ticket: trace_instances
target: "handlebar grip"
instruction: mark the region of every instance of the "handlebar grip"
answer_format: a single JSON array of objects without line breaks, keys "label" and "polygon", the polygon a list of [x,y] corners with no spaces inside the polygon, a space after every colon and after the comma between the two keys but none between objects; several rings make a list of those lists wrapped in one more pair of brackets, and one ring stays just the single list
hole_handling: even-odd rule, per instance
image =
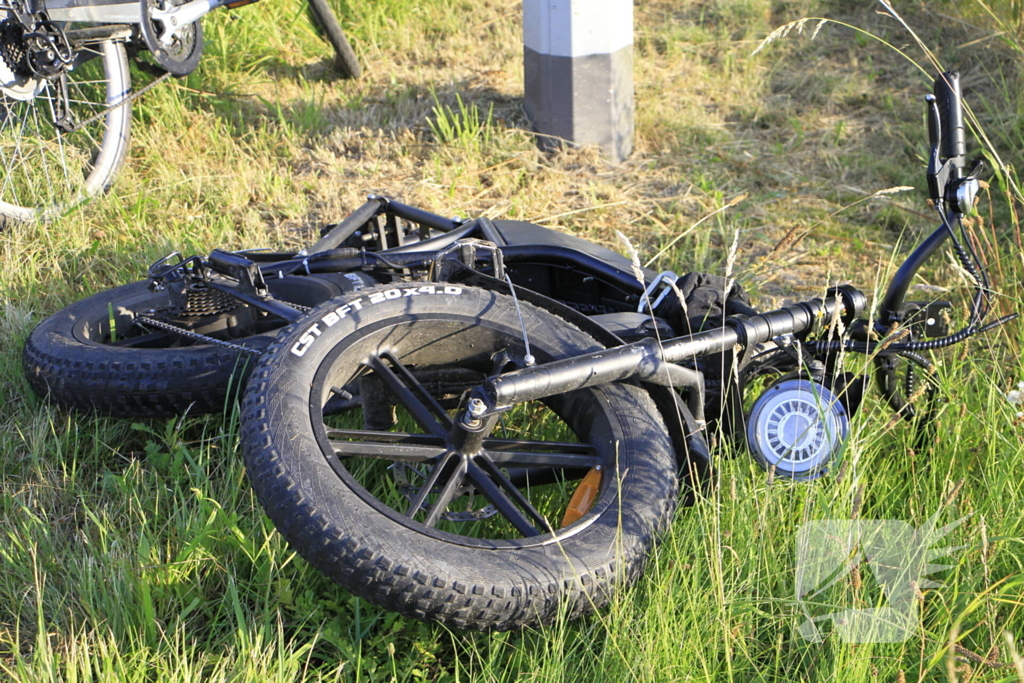
[{"label": "handlebar grip", "polygon": [[942,157],[947,159],[961,157],[966,154],[965,134],[963,112],[961,100],[961,89],[959,72],[952,70],[939,75],[934,82],[934,94],[936,98],[941,118],[941,136],[940,153]]}]

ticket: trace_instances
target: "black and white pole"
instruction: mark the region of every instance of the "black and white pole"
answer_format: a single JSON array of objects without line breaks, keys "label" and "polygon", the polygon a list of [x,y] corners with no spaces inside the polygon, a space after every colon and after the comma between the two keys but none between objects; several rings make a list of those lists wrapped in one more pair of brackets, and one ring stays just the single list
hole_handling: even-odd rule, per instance
[{"label": "black and white pole", "polygon": [[617,162],[626,158],[633,151],[634,105],[632,65],[633,27],[633,0],[523,0],[525,107],[543,148],[550,148],[564,140],[579,145],[599,145],[608,157]]}]

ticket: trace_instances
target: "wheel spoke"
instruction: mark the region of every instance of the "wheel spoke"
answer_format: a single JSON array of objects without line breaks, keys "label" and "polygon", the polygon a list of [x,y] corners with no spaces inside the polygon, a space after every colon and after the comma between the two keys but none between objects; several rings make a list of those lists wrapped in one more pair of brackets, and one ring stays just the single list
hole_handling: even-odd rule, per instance
[{"label": "wheel spoke", "polygon": [[522,535],[527,537],[539,535],[538,530],[523,513],[524,511],[545,529],[549,526],[546,520],[511,482],[485,457],[478,456],[467,462],[467,477],[477,489]]},{"label": "wheel spoke", "polygon": [[528,451],[495,451],[485,450],[484,452],[491,461],[504,467],[541,468],[576,469],[592,467],[601,463],[601,458],[594,456],[587,456],[575,454],[545,453],[540,453]]},{"label": "wheel spoke", "polygon": [[506,450],[523,451],[556,451],[574,454],[593,454],[595,450],[593,446],[589,444],[562,442],[487,438],[484,446],[489,450],[502,451]]},{"label": "wheel spoke", "polygon": [[351,456],[415,463],[425,462],[443,455],[447,450],[443,447],[435,446],[409,445],[397,443],[379,443],[355,441],[342,441],[330,440],[329,442],[336,455],[343,457],[353,457]]},{"label": "wheel spoke", "polygon": [[385,443],[400,443],[414,445],[442,446],[446,441],[438,436],[400,432],[389,432],[369,430],[344,429],[325,427],[328,438],[341,438],[356,441],[361,441]]},{"label": "wheel spoke", "polygon": [[[109,114],[72,132],[64,131],[55,125],[58,111],[65,111],[70,122],[81,122],[106,109],[108,94],[129,90],[128,74],[123,45],[105,40],[101,45],[88,48],[76,45],[74,65],[66,74],[53,81],[16,73],[5,85],[5,95],[0,95],[0,132],[3,138],[0,151],[0,207],[5,215],[26,220],[45,215],[106,188],[123,159],[130,125],[130,109]],[[100,57],[88,65],[84,55]],[[60,84],[66,80],[66,92]],[[8,98],[6,88],[13,89]]]},{"label": "wheel spoke", "polygon": [[436,525],[442,515],[447,509],[466,476],[468,462],[461,455],[453,459],[456,464],[452,472],[443,486],[434,502],[428,511],[424,524],[431,527]]},{"label": "wheel spoke", "polygon": [[[449,431],[436,420],[430,406],[424,403],[416,394],[420,392],[430,398],[421,385],[412,378],[411,383],[419,392],[415,391],[403,381],[393,369],[383,362],[380,356],[375,356],[368,360],[367,364],[392,392],[398,401],[411,415],[416,422],[426,431],[438,436],[443,436]],[[393,363],[405,375],[411,376],[405,368],[393,358],[389,358]]]},{"label": "wheel spoke", "polygon": [[[436,464],[417,494],[411,502],[405,515],[413,519],[422,507],[433,487],[437,484],[445,470],[451,471],[453,462],[457,462],[457,466],[461,467],[461,456],[454,454],[450,454],[442,459]],[[442,510],[438,513],[438,517],[444,511]],[[447,500],[451,501],[451,494]],[[457,487],[460,482],[458,482],[454,485]],[[436,523],[436,516],[434,522],[429,525]],[[428,513],[428,521],[430,517]]]},{"label": "wheel spoke", "polygon": [[148,332],[148,333],[107,343],[109,346],[135,348],[161,348],[165,346],[167,341],[180,339],[179,335],[173,335],[167,332]]},{"label": "wheel spoke", "polygon": [[483,445],[487,457],[494,463],[499,463],[503,466],[528,467],[584,468],[593,467],[601,462],[593,446],[586,444],[577,444],[557,442],[487,439]]},{"label": "wheel spoke", "polygon": [[441,425],[445,428],[446,432],[451,429],[452,423],[451,417],[422,384],[393,354],[385,352],[381,356],[390,362],[393,368],[403,381],[420,399],[423,403],[434,415]]}]

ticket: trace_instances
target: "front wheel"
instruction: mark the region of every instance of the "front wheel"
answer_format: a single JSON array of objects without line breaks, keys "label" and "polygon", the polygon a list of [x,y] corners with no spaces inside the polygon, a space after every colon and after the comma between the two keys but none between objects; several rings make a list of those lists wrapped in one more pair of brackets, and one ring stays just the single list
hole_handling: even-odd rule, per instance
[{"label": "front wheel", "polygon": [[29,221],[48,218],[89,197],[106,190],[124,161],[128,147],[131,118],[130,101],[130,79],[125,49],[122,43],[109,40],[77,47],[73,64],[60,76],[44,78],[33,72],[26,64],[24,57],[27,33],[11,12],[0,8],[0,24],[3,28],[0,49],[0,226],[7,221]]},{"label": "front wheel", "polygon": [[[288,542],[314,566],[352,592],[395,612],[460,628],[500,630],[549,621],[562,609],[571,617],[604,604],[618,585],[636,577],[657,535],[668,524],[677,499],[676,460],[663,421],[647,392],[628,384],[608,384],[513,407],[472,450],[453,428],[456,410],[468,391],[488,376],[521,362],[525,352],[516,307],[509,297],[489,291],[450,285],[404,284],[332,300],[284,332],[258,363],[247,390],[242,415],[243,445],[250,480],[267,513]],[[543,310],[520,304],[532,352],[540,363],[602,348],[585,333]]]}]

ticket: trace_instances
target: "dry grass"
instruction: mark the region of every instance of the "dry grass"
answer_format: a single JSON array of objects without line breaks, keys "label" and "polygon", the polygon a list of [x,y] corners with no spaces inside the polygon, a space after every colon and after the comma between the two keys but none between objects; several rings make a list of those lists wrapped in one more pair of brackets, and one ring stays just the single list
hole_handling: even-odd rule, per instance
[{"label": "dry grass", "polygon": [[[649,256],[692,224],[745,192],[747,201],[714,217],[657,264],[679,270],[722,268],[725,248],[740,232],[738,268],[750,287],[783,297],[827,273],[836,280],[856,279],[896,245],[907,224],[931,223],[918,194],[879,198],[836,212],[887,187],[922,183],[923,131],[920,97],[929,81],[890,48],[833,24],[777,41],[755,56],[750,55],[770,29],[796,17],[820,14],[863,27],[901,46],[910,41],[899,24],[858,3],[801,1],[777,7],[757,0],[720,0],[713,2],[648,2],[636,8],[637,153],[621,166],[608,165],[592,150],[569,150],[547,157],[536,150],[521,110],[521,39],[517,6],[508,2],[444,3],[381,21],[370,37],[352,26],[368,75],[356,83],[326,79],[324,50],[294,6],[212,17],[208,53],[197,75],[151,92],[138,109],[131,163],[110,196],[75,214],[65,229],[77,237],[73,249],[101,251],[114,267],[86,287],[122,280],[139,249],[154,257],[174,247],[204,251],[214,245],[298,244],[360,203],[366,192],[384,193],[441,213],[536,220],[615,246],[614,231],[621,230]],[[996,99],[988,76],[995,68],[1010,68],[1013,55],[992,39],[958,51],[956,47],[987,35],[963,20],[929,24],[914,16],[928,42],[946,41],[950,61],[962,63],[967,91],[976,101]],[[438,142],[430,129],[437,108],[458,111],[457,98],[490,122],[454,140]],[[32,250],[39,233],[31,229],[10,243],[11,251]],[[277,25],[276,44],[254,52],[265,24]],[[71,278],[66,257],[47,264]],[[776,248],[795,232],[801,239]]]},{"label": "dry grass", "polygon": [[[615,167],[587,148],[545,155],[536,150],[522,113],[520,4],[506,0],[377,0],[344,6],[367,76],[356,84],[328,79],[325,45],[314,36],[297,1],[265,3],[209,18],[207,55],[197,74],[148,93],[136,112],[132,160],[111,193],[54,225],[20,227],[0,235],[2,322],[0,452],[4,562],[0,576],[0,666],[14,678],[145,680],[298,680],[312,672],[327,679],[400,680],[659,680],[671,679],[802,680],[930,679],[943,670],[948,631],[976,653],[1012,634],[1007,656],[1020,667],[1020,555],[1011,545],[1020,535],[1020,431],[1002,394],[1023,377],[1018,336],[994,335],[959,350],[940,371],[947,396],[933,452],[915,454],[901,429],[882,430],[889,416],[872,404],[859,419],[842,476],[803,486],[768,479],[745,459],[722,459],[718,495],[681,515],[643,582],[595,619],[513,635],[459,635],[380,613],[319,577],[283,545],[248,492],[231,422],[207,421],[142,425],[62,414],[36,403],[20,375],[20,344],[33,322],[89,292],[142,276],[146,264],[169,251],[300,244],[378,191],[441,213],[529,219],[576,233],[619,249],[616,230],[628,236],[644,260],[711,213],[656,263],[661,268],[724,271],[735,240],[738,276],[764,300],[794,297],[841,280],[872,288],[878,273],[934,221],[923,201],[924,123],[921,99],[931,82],[888,46],[833,23],[792,34],[750,55],[771,29],[804,16],[825,16],[864,28],[913,53],[910,36],[871,4],[844,0],[648,0],[636,6],[637,139],[634,157]],[[791,636],[791,537],[804,515],[848,514],[851,497],[863,495],[864,514],[922,520],[966,477],[958,506],[987,515],[993,551],[970,549],[942,594],[928,597],[921,643],[871,649],[834,644],[817,650]],[[897,6],[944,60],[963,69],[967,96],[991,131],[1019,143],[1023,117],[1020,53],[1001,40],[970,0]],[[985,248],[1006,237],[1007,209],[997,201],[979,231]],[[1020,267],[1021,252],[1004,251],[993,266],[1006,290]],[[1006,680],[1007,671],[979,669],[973,680]],[[880,190],[914,184],[916,192],[875,196]],[[928,276],[946,282],[954,269],[939,265]],[[1000,150],[1019,166],[1022,144]],[[437,139],[439,116],[456,132]],[[180,562],[172,554],[185,546],[194,555]],[[991,615],[972,612],[984,600]]]},{"label": "dry grass", "polygon": [[[918,225],[927,211],[918,194],[872,199],[838,214],[839,209],[891,186],[922,183],[920,170],[924,153],[921,98],[929,81],[889,47],[828,23],[815,39],[794,33],[751,58],[760,38],[772,27],[813,10],[811,2],[790,3],[782,14],[767,3],[750,1],[690,3],[650,2],[637,8],[637,140],[635,156],[619,167],[605,163],[591,150],[570,150],[548,157],[535,150],[522,110],[521,40],[517,7],[506,2],[450,5],[450,22],[476,31],[422,30],[437,14],[402,17],[390,42],[362,43],[367,76],[357,84],[324,80],[321,59],[298,50],[229,87],[230,76],[213,58],[183,88],[153,95],[149,105],[161,123],[138,126],[131,168],[114,192],[114,202],[128,207],[159,196],[174,219],[192,224],[223,224],[214,234],[240,246],[264,240],[297,244],[360,203],[366,192],[380,192],[442,213],[536,220],[612,245],[619,229],[649,253],[741,192],[750,195],[745,203],[718,216],[662,262],[676,270],[719,268],[735,230],[740,230],[740,265],[750,284],[778,296],[790,294],[826,270],[835,279],[855,278],[893,249],[908,221]],[[984,72],[966,61],[991,67],[1013,58],[993,40],[958,52],[955,47],[985,34],[962,20],[923,30],[925,41],[946,41],[951,60],[963,62],[967,94],[980,99],[992,91]],[[457,110],[456,97],[491,121],[480,134],[440,144],[429,127],[437,105]],[[910,41],[900,26],[860,3],[836,3],[814,10],[870,30],[900,46]],[[100,205],[90,215],[109,233],[110,210]],[[780,241],[814,226],[808,235],[780,250]]]}]

